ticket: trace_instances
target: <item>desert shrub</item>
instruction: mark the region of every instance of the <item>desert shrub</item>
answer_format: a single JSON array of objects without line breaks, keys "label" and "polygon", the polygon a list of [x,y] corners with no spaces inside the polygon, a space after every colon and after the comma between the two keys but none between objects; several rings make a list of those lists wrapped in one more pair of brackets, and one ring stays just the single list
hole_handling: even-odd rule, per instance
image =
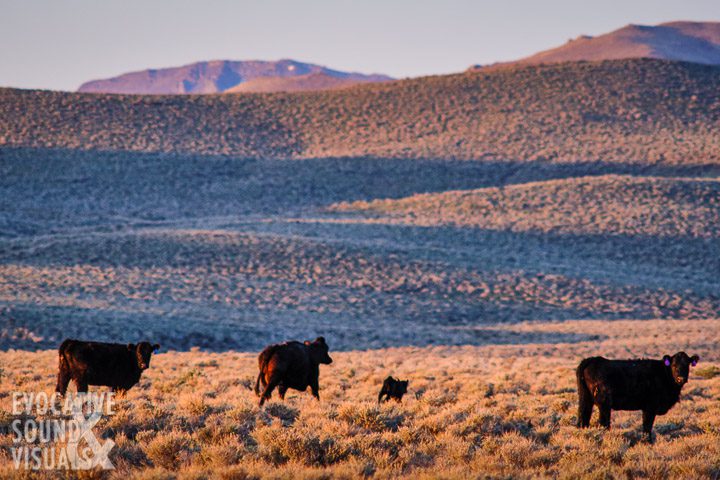
[{"label": "desert shrub", "polygon": [[402,424],[406,415],[393,408],[385,408],[374,405],[361,403],[359,404],[345,404],[340,407],[338,411],[339,418],[352,425],[360,427],[370,431],[379,432],[388,430],[396,431]]},{"label": "desert shrub", "polygon": [[267,460],[275,464],[281,464],[289,461],[293,461],[312,466],[329,466],[341,461],[349,455],[348,448],[334,438],[320,435],[314,432],[300,432],[293,428],[272,426],[256,430],[255,434],[260,448],[261,455]]},{"label": "desert shrub", "polygon": [[441,407],[447,404],[452,404],[456,402],[458,396],[457,391],[453,390],[443,391],[434,390],[434,391],[427,393],[422,396],[421,401],[433,407]]},{"label": "desert shrub", "polygon": [[278,402],[269,402],[266,406],[264,412],[270,416],[280,419],[284,425],[292,425],[298,417],[300,413],[298,409],[291,407],[284,403]]},{"label": "desert shrub", "polygon": [[200,450],[198,454],[200,462],[208,466],[215,467],[225,466],[237,464],[243,457],[245,453],[244,445],[238,441],[236,436],[228,435],[212,443],[208,443],[200,445]]},{"label": "desert shrub", "polygon": [[197,395],[197,392],[190,395],[183,395],[178,399],[177,408],[177,413],[198,417],[203,417],[210,412],[210,408],[205,401],[204,397],[201,395]]},{"label": "desert shrub", "polygon": [[140,443],[134,440],[129,438],[123,434],[119,434],[114,439],[116,446],[112,454],[112,460],[117,467],[121,468],[120,462],[124,463],[126,468],[136,468],[148,465],[148,458]]},{"label": "desert shrub", "polygon": [[453,429],[459,436],[464,437],[473,435],[481,437],[489,435],[498,436],[508,433],[515,433],[527,437],[532,435],[534,431],[531,420],[520,418],[509,418],[489,413],[478,413],[469,417]]},{"label": "desert shrub", "polygon": [[711,365],[699,368],[696,368],[693,372],[693,374],[702,378],[709,379],[714,377],[720,375],[720,368],[714,365]]},{"label": "desert shrub", "polygon": [[154,465],[162,467],[171,470],[177,469],[181,465],[188,463],[191,458],[196,451],[196,447],[190,435],[184,432],[175,431],[171,431],[166,433],[160,433],[155,436],[146,447],[145,452]]}]

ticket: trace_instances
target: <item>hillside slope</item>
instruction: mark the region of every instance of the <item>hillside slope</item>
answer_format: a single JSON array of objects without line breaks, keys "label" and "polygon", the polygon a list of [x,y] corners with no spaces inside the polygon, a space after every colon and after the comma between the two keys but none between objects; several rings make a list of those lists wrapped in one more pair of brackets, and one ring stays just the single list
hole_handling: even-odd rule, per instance
[{"label": "hillside slope", "polygon": [[[106,79],[89,81],[79,87],[78,92],[133,94],[196,94],[219,93],[255,80],[266,79],[280,80],[319,74],[348,84],[392,80],[385,75],[367,75],[333,70],[322,66],[290,60],[270,61],[241,61],[215,60],[195,63],[178,67],[141,70]],[[323,89],[321,81],[314,85],[306,82],[306,90]],[[273,91],[285,90],[281,88]]]},{"label": "hillside slope", "polygon": [[529,64],[554,63],[573,61],[596,61],[635,58],[652,58],[720,65],[720,22],[679,22],[661,23],[657,26],[629,25],[609,33],[595,37],[583,36],[571,40],[559,47],[537,53],[529,57],[511,63]]},{"label": "hillside slope", "polygon": [[387,215],[391,220],[418,225],[451,225],[470,226],[499,230],[584,234],[609,234],[716,238],[720,237],[720,181],[706,180],[608,175],[536,182],[503,187],[416,195],[398,200],[381,200],[337,204],[332,209],[336,211],[363,211]]},{"label": "hillside slope", "polygon": [[625,60],[594,63],[572,63],[544,66],[529,66],[360,86],[335,91],[211,96],[123,96],[0,89],[0,145],[10,146],[195,153],[278,158],[306,158],[360,156],[395,158],[440,158],[542,160],[553,162],[599,161],[644,164],[720,164],[720,136],[716,133],[720,117],[720,67],[654,60]]},{"label": "hillside slope", "polygon": [[224,93],[252,93],[287,92],[306,91],[325,90],[349,87],[361,83],[366,83],[377,82],[378,80],[372,77],[365,78],[339,77],[320,72],[290,77],[273,77],[253,79],[239,84],[224,91]]}]

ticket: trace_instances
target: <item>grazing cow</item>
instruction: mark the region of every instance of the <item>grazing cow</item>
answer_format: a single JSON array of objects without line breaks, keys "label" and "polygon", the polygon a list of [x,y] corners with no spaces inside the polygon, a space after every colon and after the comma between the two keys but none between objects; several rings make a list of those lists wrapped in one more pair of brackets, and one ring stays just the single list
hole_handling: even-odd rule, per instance
[{"label": "grazing cow", "polygon": [[[319,400],[319,364],[331,364],[332,360],[328,353],[329,349],[324,337],[319,337],[315,340],[302,343],[297,341],[289,341],[284,343],[271,345],[265,348],[258,357],[259,371],[255,386],[255,393],[261,397],[258,405],[262,406],[266,400],[270,398],[274,388],[278,387],[279,396],[283,400],[286,392],[289,388],[304,391],[310,386],[314,397]],[[261,394],[260,390],[261,383],[263,390]]]},{"label": "grazing cow", "polygon": [[88,392],[88,385],[109,386],[114,391],[123,393],[132,387],[138,382],[143,371],[149,367],[151,354],[161,347],[157,344],[152,345],[146,341],[136,344],[120,344],[80,341],[67,338],[59,348],[59,369],[56,390],[59,394],[64,395],[70,380],[74,381],[78,392]]},{"label": "grazing cow", "polygon": [[696,365],[699,359],[698,355],[688,356],[684,351],[671,356],[665,355],[662,360],[609,360],[602,357],[585,358],[579,365],[576,372],[579,398],[578,428],[588,427],[592,413],[593,405],[597,405],[600,414],[599,423],[606,428],[610,428],[611,410],[643,410],[643,430],[648,440],[652,443],[652,428],[656,415],[664,415],[678,400],[683,385],[688,381],[689,367]]},{"label": "grazing cow", "polygon": [[400,403],[404,394],[407,393],[407,389],[409,382],[409,380],[401,381],[390,376],[388,376],[384,381],[378,397],[378,403],[383,402],[383,396],[385,396],[385,401],[389,401],[391,398]]}]

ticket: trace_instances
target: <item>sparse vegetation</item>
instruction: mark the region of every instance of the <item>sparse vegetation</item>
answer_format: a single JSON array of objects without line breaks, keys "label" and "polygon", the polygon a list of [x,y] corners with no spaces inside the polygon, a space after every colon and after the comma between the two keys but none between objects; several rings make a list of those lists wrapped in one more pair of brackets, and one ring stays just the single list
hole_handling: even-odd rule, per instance
[{"label": "sparse vegetation", "polygon": [[720,182],[716,179],[668,178],[623,176],[611,175],[547,181],[467,191],[459,191],[417,195],[403,199],[389,199],[337,204],[331,207],[332,211],[346,212],[358,211],[381,214],[380,221],[394,221],[423,226],[456,225],[498,230],[549,232],[567,234],[638,235],[662,237],[720,238]]},{"label": "sparse vegetation", "polygon": [[[613,332],[602,342],[565,343],[552,341],[503,346],[406,348],[334,353],[335,363],[321,368],[321,403],[304,393],[290,391],[285,403],[275,399],[260,411],[253,391],[237,379],[255,376],[255,354],[188,352],[158,354],[138,386],[119,401],[117,414],[95,426],[96,433],[110,436],[117,444],[110,457],[117,468],[107,478],[206,478],[226,475],[230,478],[336,478],[417,476],[421,478],[518,477],[668,478],[714,478],[720,471],[720,412],[717,399],[720,394],[720,377],[697,375],[701,367],[717,369],[717,321],[702,321],[690,332],[683,321],[637,321],[618,324],[598,321],[524,326],[523,331],[545,331],[551,336],[570,329],[575,332]],[[656,422],[656,445],[643,442],[639,412],[615,412],[612,431],[576,429],[576,397],[573,370],[580,358],[590,352],[619,357],[669,353],[682,349],[701,355],[701,363],[684,389],[681,402]],[[55,351],[31,352],[11,351],[0,354],[8,376],[0,386],[3,408],[8,410],[11,390],[52,391]],[[376,395],[387,372],[410,378],[410,391],[401,404],[376,405]],[[5,435],[0,470],[4,476],[14,472],[7,449],[12,439]],[[193,384],[178,381],[199,364],[208,365]],[[161,385],[178,385],[171,391],[160,389]],[[40,473],[39,478],[56,476]]]},{"label": "sparse vegetation", "polygon": [[[103,435],[115,439],[114,473],[88,473],[86,478],[395,478],[402,475],[423,478],[716,478],[720,476],[719,286],[720,68],[650,59],[506,68],[314,93],[169,97],[96,95],[0,89],[0,350],[0,429],[8,430],[10,391],[52,391],[56,372],[56,347],[66,337],[125,343],[149,339],[164,346],[140,382],[120,402],[118,412],[98,425]],[[615,413],[612,431],[576,430],[574,368],[582,356],[659,357],[682,349],[702,358],[677,406],[656,421],[657,444],[643,444],[638,413]],[[291,390],[285,403],[276,398],[259,411],[252,389],[257,372],[256,352],[270,342],[326,336],[335,362],[321,369],[321,403]],[[402,403],[376,404],[380,384],[389,373],[411,381]],[[0,436],[0,476],[13,476],[9,435]]]},{"label": "sparse vegetation", "polygon": [[711,365],[712,366],[703,367],[696,370],[695,374],[700,377],[708,379],[713,378],[720,375],[720,370],[717,366]]},{"label": "sparse vegetation", "polygon": [[[374,159],[257,161],[229,158],[10,149],[2,151],[0,183],[6,207],[0,210],[0,347],[53,348],[67,336],[85,338],[91,330],[95,339],[138,341],[151,336],[165,347],[258,350],[271,341],[327,335],[336,349],[438,344],[484,344],[498,340],[480,331],[458,327],[488,327],[508,322],[603,318],[718,318],[717,277],[719,269],[716,180],[697,177],[676,179],[684,166],[667,170],[671,177],[618,175],[566,178],[618,168],[604,164],[567,165]],[[420,192],[479,188],[486,189],[369,203],[406,206],[414,213],[391,221],[323,210],[341,201],[411,195]]]},{"label": "sparse vegetation", "polygon": [[598,161],[649,164],[707,165],[720,163],[720,140],[715,130],[720,117],[720,67],[637,58],[628,60],[521,67],[424,78],[350,88],[346,90],[308,93],[199,96],[119,96],[0,89],[0,145],[10,146],[215,154],[272,158],[304,158],[366,156],[401,158],[439,158],[544,160],[556,162]]}]

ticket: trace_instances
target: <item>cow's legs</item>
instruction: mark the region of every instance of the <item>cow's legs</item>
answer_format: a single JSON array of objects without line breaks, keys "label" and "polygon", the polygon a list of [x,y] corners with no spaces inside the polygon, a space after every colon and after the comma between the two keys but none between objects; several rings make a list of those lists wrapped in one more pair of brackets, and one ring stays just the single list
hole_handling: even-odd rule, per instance
[{"label": "cow's legs", "polygon": [[284,400],[286,392],[287,392],[288,388],[287,386],[280,384],[278,387],[278,392],[281,399],[282,400]]},{"label": "cow's legs", "polygon": [[275,387],[279,385],[281,381],[280,377],[273,376],[269,380],[265,388],[262,393],[259,403],[259,406],[262,407],[266,400],[271,398],[272,392]]},{"label": "cow's legs", "polygon": [[610,427],[611,419],[611,408],[609,404],[603,404],[598,406],[600,415],[599,416],[599,421],[600,425],[607,429],[611,428]]},{"label": "cow's legs", "polygon": [[579,402],[577,427],[581,428],[585,428],[589,427],[592,414],[593,404],[592,400],[587,398],[581,398]]},{"label": "cow's legs", "polygon": [[320,400],[319,393],[319,387],[318,380],[314,379],[315,380],[311,380],[310,385],[312,393],[312,394],[318,401]]},{"label": "cow's legs", "polygon": [[[378,396],[378,403],[382,403],[383,399],[383,397],[387,395],[387,392],[386,392],[384,387],[383,387],[380,392]],[[388,398],[389,400],[389,397]]]},{"label": "cow's legs", "polygon": [[647,440],[651,443],[653,443],[652,430],[655,418],[655,412],[650,410],[643,410],[643,431],[647,436]]},{"label": "cow's legs", "polygon": [[62,368],[60,368],[58,372],[57,382],[56,387],[56,392],[64,396],[67,390],[68,385],[71,379],[71,376],[69,372]]},{"label": "cow's legs", "polygon": [[77,392],[80,393],[87,393],[88,391],[88,384],[87,380],[83,377],[79,377],[74,379],[77,388]]},{"label": "cow's legs", "polygon": [[254,390],[256,394],[256,395],[260,396],[261,392],[261,388],[263,389],[265,388],[267,384],[264,377],[266,376],[264,374],[261,370],[256,380],[256,382]]}]

